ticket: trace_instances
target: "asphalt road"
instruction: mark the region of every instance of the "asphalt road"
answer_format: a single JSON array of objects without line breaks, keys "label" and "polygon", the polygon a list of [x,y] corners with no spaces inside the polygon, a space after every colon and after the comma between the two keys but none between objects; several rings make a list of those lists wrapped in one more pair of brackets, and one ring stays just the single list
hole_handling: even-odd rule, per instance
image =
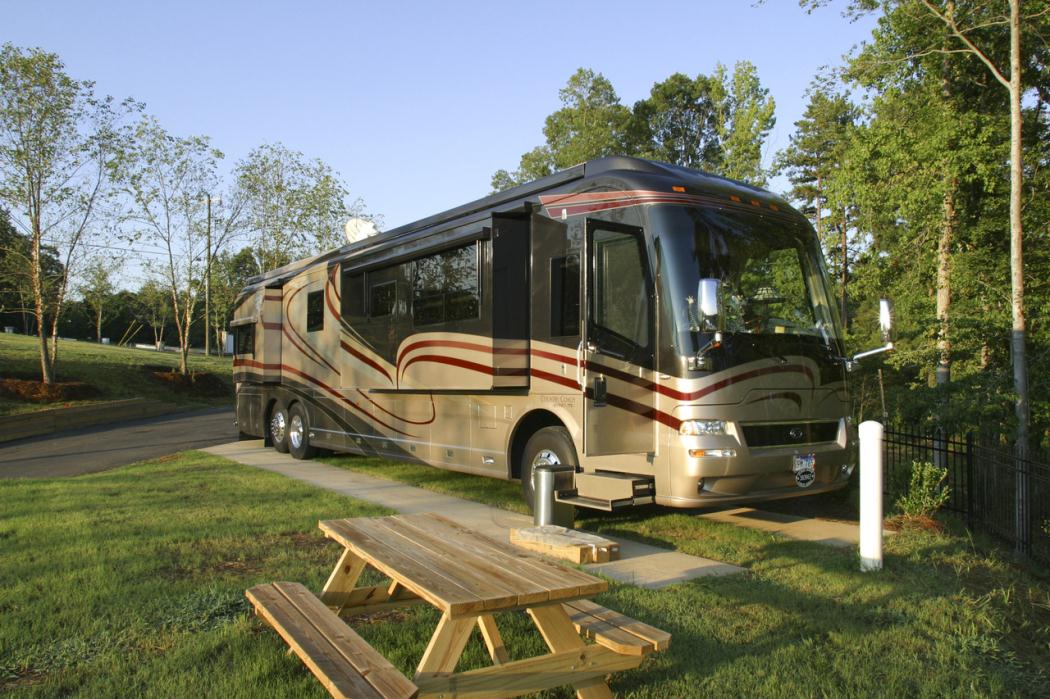
[{"label": "asphalt road", "polygon": [[192,449],[198,449],[237,440],[238,432],[234,424],[235,416],[232,408],[212,408],[199,411],[179,413],[123,423],[103,425],[26,439],[0,445],[0,478],[70,476],[99,471],[134,462]]}]

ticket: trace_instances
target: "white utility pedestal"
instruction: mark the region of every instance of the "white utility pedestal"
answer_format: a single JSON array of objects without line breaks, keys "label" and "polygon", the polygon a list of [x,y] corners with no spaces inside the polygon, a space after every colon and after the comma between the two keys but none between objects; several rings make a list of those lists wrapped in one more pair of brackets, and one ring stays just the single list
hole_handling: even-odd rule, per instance
[{"label": "white utility pedestal", "polygon": [[883,425],[875,421],[865,421],[859,427],[860,455],[860,567],[862,571],[882,570],[883,563]]}]

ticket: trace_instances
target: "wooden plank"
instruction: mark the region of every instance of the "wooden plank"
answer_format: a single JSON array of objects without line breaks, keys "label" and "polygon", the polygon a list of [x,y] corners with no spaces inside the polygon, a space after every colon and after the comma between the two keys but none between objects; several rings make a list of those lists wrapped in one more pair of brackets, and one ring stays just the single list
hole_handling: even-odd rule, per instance
[{"label": "wooden plank", "polygon": [[619,544],[615,542],[586,532],[582,532],[555,525],[547,525],[536,527],[510,529],[510,542],[516,546],[567,560],[575,564],[600,563],[619,559]]},{"label": "wooden plank", "polygon": [[609,623],[640,638],[645,641],[651,643],[656,651],[662,651],[669,647],[671,639],[671,634],[587,600],[577,600],[566,603],[566,606],[594,617],[599,620]]},{"label": "wooden plank", "polygon": [[321,600],[338,612],[340,605],[335,600],[342,597],[347,593],[354,589],[366,565],[365,559],[356,556],[350,549],[344,549],[334,569],[322,590]]},{"label": "wooden plank", "polygon": [[507,543],[501,542],[472,531],[439,515],[431,513],[401,517],[417,528],[436,532],[440,526],[441,534],[456,542],[465,550],[486,556],[518,575],[534,581],[550,590],[550,600],[590,596],[606,590],[609,586],[606,581],[576,570],[564,567],[525,552]]},{"label": "wooden plank", "polygon": [[587,613],[577,610],[565,604],[566,611],[572,623],[580,634],[595,641],[600,644],[617,652],[630,655],[644,655],[655,650],[654,644],[638,637],[610,623],[596,618]]},{"label": "wooden plank", "polygon": [[549,600],[549,591],[542,586],[515,573],[496,562],[469,550],[470,542],[463,542],[460,536],[450,537],[443,528],[432,533],[398,517],[390,517],[378,522],[419,547],[423,547],[438,561],[444,575],[455,579],[484,599],[486,609],[504,609]]},{"label": "wooden plank", "polygon": [[[485,603],[473,593],[460,587],[456,583],[429,569],[398,549],[391,547],[369,535],[361,525],[365,520],[330,520],[320,522],[320,527],[329,536],[353,551],[382,573],[395,580],[442,611],[456,616],[483,611]],[[435,594],[432,589],[442,590],[442,594]]]},{"label": "wooden plank", "polygon": [[255,586],[245,592],[260,616],[266,620],[290,646],[311,672],[334,697],[362,697],[381,699],[379,692],[348,664],[346,660],[316,628],[305,622],[299,614],[292,609],[286,598],[271,584]]},{"label": "wooden plank", "polygon": [[[527,612],[533,620],[551,651],[557,653],[565,651],[583,651],[587,646],[574,628],[563,606],[558,604],[541,607],[530,608]],[[573,681],[573,686],[579,699],[612,699],[612,693],[603,678]],[[620,655],[625,658],[630,656]]]},{"label": "wooden plank", "polygon": [[509,662],[509,654],[506,649],[497,625],[493,616],[485,614],[478,617],[477,622],[483,639],[487,649],[495,665],[500,665]]},{"label": "wooden plank", "polygon": [[411,529],[406,530],[394,517],[373,518],[354,522],[361,530],[424,567],[433,576],[440,576],[440,580],[435,579],[430,588],[431,593],[444,599],[461,594],[461,590],[467,590],[484,608],[502,608],[516,605],[517,593],[492,577],[477,569],[472,560],[453,549],[444,549],[436,546],[434,540]]},{"label": "wooden plank", "polygon": [[369,684],[384,697],[391,699],[409,699],[417,694],[417,687],[369,644],[328,609],[321,601],[302,585],[295,583],[274,583],[275,589],[287,598],[292,605],[320,632]]},{"label": "wooden plank", "polygon": [[408,606],[426,601],[413,592],[399,585],[392,596],[390,592],[390,584],[384,584],[373,586],[357,587],[350,591],[333,594],[323,600],[330,606],[339,605],[341,614],[357,614],[362,613],[362,609],[379,605],[383,605],[389,608],[400,606]]},{"label": "wooden plank", "polygon": [[421,673],[449,673],[453,672],[469,639],[475,623],[474,618],[465,618],[455,619],[446,613],[441,619],[430,641],[417,669],[417,676]]},{"label": "wooden plank", "polygon": [[569,684],[599,683],[604,687],[604,677],[611,673],[637,667],[642,661],[641,657],[620,655],[604,647],[591,645],[580,648],[451,675],[418,675],[414,681],[420,688],[420,699],[453,696],[463,699],[495,699],[533,694],[548,689]]}]

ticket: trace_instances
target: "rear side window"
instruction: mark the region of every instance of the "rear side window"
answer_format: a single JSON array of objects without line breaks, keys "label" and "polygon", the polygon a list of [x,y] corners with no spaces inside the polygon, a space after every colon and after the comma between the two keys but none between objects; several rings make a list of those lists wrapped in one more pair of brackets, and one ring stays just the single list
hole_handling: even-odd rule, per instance
[{"label": "rear side window", "polygon": [[242,356],[254,356],[254,324],[247,324],[234,327],[235,354]]},{"label": "rear side window", "polygon": [[306,305],[307,315],[307,332],[313,332],[323,330],[324,326],[324,306],[323,291],[320,290],[307,293],[307,301]]},{"label": "rear side window", "polygon": [[550,285],[551,321],[550,333],[552,337],[576,336],[580,331],[579,298],[580,276],[579,255],[570,255],[563,257],[551,259]]}]

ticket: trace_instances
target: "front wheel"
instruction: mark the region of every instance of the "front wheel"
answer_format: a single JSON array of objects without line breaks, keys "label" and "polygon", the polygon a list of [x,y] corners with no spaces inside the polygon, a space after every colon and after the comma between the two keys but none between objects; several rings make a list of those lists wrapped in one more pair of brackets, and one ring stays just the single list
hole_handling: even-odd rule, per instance
[{"label": "front wheel", "polygon": [[530,511],[534,511],[535,495],[533,480],[534,467],[552,465],[567,465],[577,469],[578,463],[575,448],[568,430],[564,427],[552,426],[540,429],[527,442],[524,450],[521,477],[523,498]]},{"label": "front wheel", "polygon": [[293,405],[289,412],[288,444],[291,455],[297,459],[310,459],[316,454],[316,448],[311,445],[309,439],[309,426],[306,412],[299,403]]},{"label": "front wheel", "polygon": [[288,437],[289,413],[284,407],[279,406],[275,406],[271,414],[269,427],[271,444],[276,451],[280,453],[285,453],[289,452]]}]

